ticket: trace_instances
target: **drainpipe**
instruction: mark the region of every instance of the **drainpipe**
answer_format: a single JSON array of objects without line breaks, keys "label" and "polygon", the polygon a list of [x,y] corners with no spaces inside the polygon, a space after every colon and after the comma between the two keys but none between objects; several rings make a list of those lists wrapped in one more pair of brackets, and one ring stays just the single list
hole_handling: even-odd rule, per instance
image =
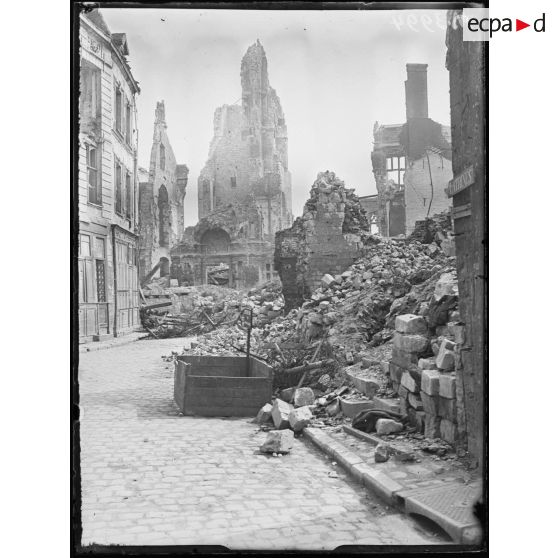
[{"label": "drainpipe", "polygon": [[113,266],[113,277],[114,299],[114,313],[113,332],[113,336],[117,338],[117,321],[118,309],[117,298],[118,294],[117,287],[117,266],[115,232],[115,225],[113,224],[111,225],[112,237]]}]

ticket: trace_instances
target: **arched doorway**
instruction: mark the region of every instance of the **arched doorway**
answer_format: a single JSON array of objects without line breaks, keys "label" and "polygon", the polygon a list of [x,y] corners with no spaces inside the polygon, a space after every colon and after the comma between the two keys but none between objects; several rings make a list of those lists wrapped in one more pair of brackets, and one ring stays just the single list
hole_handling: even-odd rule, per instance
[{"label": "arched doorway", "polygon": [[170,206],[168,198],[168,193],[166,187],[162,185],[159,189],[158,196],[158,210],[159,232],[159,245],[163,247],[168,247],[170,238]]}]

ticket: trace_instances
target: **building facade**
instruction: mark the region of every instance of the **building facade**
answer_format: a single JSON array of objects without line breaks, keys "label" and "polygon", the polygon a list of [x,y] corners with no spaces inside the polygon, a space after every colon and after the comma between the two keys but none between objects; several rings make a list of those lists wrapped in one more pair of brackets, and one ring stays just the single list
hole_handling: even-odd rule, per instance
[{"label": "building facade", "polygon": [[377,201],[378,207],[376,217],[379,233],[384,236],[408,235],[412,233],[416,222],[448,209],[451,203],[445,191],[449,181],[453,177],[451,157],[451,136],[449,127],[437,123],[428,117],[427,76],[427,64],[407,64],[407,79],[405,83],[406,113],[406,122],[402,124],[374,125],[374,147],[371,157],[378,196]]},{"label": "building facade", "polygon": [[80,14],[80,96],[79,100],[78,203],[79,225],[78,255],[79,291],[79,331],[80,341],[98,340],[107,335],[118,335],[132,330],[138,326],[137,221],[137,152],[136,99],[139,89],[126,58],[128,51],[126,35],[122,33],[111,33],[99,11],[95,9]]},{"label": "building facade", "polygon": [[211,282],[212,270],[219,269],[221,275],[228,276],[228,285],[237,288],[248,287],[277,276],[273,269],[274,236],[276,232],[292,225],[291,177],[288,167],[288,142],[285,118],[278,95],[269,83],[265,51],[259,41],[249,47],[241,62],[242,105],[224,105],[214,112],[214,136],[210,146],[209,157],[198,178],[198,201],[199,223],[186,231],[181,243],[172,250],[171,276],[183,284],[200,284]]},{"label": "building facade", "polygon": [[461,20],[461,11],[448,11],[448,24],[446,38],[447,51],[446,64],[450,77],[451,130],[452,136],[454,179],[447,188],[451,199],[455,233],[456,264],[458,278],[460,315],[465,325],[465,338],[456,346],[456,385],[458,405],[458,430],[461,441],[482,467],[485,454],[485,376],[486,348],[485,329],[487,325],[486,276],[485,262],[487,257],[486,214],[487,177],[485,164],[486,148],[485,80],[486,76],[484,42],[463,41],[463,30]]},{"label": "building facade", "polygon": [[147,180],[140,180],[139,191],[139,266],[140,281],[149,275],[162,277],[170,275],[171,250],[181,239],[184,229],[184,202],[189,170],[185,164],[177,164],[173,150],[166,132],[167,128],[164,101],[160,101],[156,107],[152,149]]}]

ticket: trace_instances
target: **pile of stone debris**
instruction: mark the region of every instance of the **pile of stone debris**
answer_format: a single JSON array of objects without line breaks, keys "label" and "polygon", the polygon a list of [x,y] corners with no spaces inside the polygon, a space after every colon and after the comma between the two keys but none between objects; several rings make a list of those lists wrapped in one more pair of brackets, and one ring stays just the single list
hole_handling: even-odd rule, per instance
[{"label": "pile of stone debris", "polygon": [[[141,323],[151,336],[158,338],[175,337],[202,334],[224,327],[235,327],[241,320],[243,314],[252,311],[254,325],[261,327],[280,316],[283,312],[284,302],[280,286],[277,282],[269,282],[247,292],[239,291],[220,286],[208,285],[201,286],[160,288],[155,282],[154,290],[147,286],[143,293],[145,302],[140,308]],[[238,335],[242,334],[239,328]]]},{"label": "pile of stone debris", "polygon": [[324,422],[316,418],[321,416],[336,417],[336,422],[329,421],[329,424],[338,424],[342,419],[337,397],[349,388],[342,388],[332,391],[317,398],[315,392],[308,387],[292,388],[282,390],[272,402],[264,405],[260,410],[254,420],[262,430],[269,432],[268,437],[259,450],[263,453],[270,453],[276,456],[289,452],[292,447],[295,433],[299,435],[305,427],[310,425],[315,426]]},{"label": "pile of stone debris", "polygon": [[[328,361],[326,366],[314,369],[306,375],[306,385],[316,388],[339,387],[347,380],[341,372],[344,367],[367,358],[371,348],[381,346],[392,339],[396,315],[412,313],[423,315],[429,311],[436,285],[441,276],[454,271],[454,258],[442,249],[442,244],[450,239],[449,229],[443,229],[448,220],[443,216],[436,218],[438,236],[429,244],[410,239],[394,240],[370,235],[363,256],[338,276],[324,275],[321,286],[297,309],[293,309],[286,315],[275,316],[283,308],[278,287],[266,287],[258,293],[250,291],[247,303],[257,310],[251,335],[251,353],[266,360],[275,369],[275,387],[287,387],[298,384],[303,373],[289,373],[290,369],[300,367],[311,362],[313,358]],[[240,323],[224,328],[219,328],[199,337],[189,352],[200,355],[209,354],[235,354],[246,349],[247,333]],[[373,369],[381,374],[378,361]],[[319,353],[314,357],[315,350],[319,344]],[[380,387],[386,392],[385,380]],[[396,392],[388,391],[387,395],[395,396]],[[390,354],[381,360],[389,361]]]}]

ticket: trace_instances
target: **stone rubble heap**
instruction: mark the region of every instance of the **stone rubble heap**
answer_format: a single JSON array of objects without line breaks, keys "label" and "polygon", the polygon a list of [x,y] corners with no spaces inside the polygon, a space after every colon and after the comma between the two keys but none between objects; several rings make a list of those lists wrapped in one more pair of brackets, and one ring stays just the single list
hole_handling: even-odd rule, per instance
[{"label": "stone rubble heap", "polygon": [[453,444],[457,441],[457,411],[455,366],[456,362],[455,346],[463,343],[464,329],[457,310],[457,281],[454,273],[446,273],[439,280],[428,311],[422,315],[410,314],[396,316],[392,356],[389,366],[389,373],[393,388],[400,395],[400,413],[409,418],[409,423],[427,438],[431,439],[440,438]]},{"label": "stone rubble heap", "polygon": [[[148,302],[141,310],[142,324],[153,331],[158,338],[165,337],[190,335],[208,332],[219,326],[235,326],[242,311],[252,309],[253,313],[253,324],[257,327],[263,327],[283,314],[284,302],[279,281],[266,283],[247,292],[227,288],[208,285],[188,287],[174,287],[159,289],[146,288],[145,295]],[[157,303],[165,300],[171,302],[170,306],[149,309],[149,302]]]}]

